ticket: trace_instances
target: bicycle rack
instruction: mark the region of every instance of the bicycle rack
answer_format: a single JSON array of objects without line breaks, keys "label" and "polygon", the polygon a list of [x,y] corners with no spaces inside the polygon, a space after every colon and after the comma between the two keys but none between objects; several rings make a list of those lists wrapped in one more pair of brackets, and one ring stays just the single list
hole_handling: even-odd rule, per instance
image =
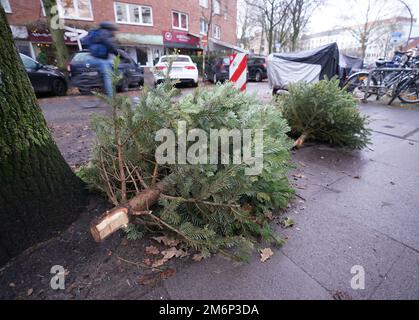
[{"label": "bicycle rack", "polygon": [[[368,103],[368,97],[369,91],[371,87],[371,81],[372,77],[375,73],[384,72],[395,72],[393,71],[402,72],[411,72],[415,70],[412,68],[373,68],[369,73],[366,90],[365,89],[364,97],[362,100],[363,103]],[[390,106],[392,102],[393,102],[395,98],[394,95],[394,91],[392,97],[392,98],[389,103]],[[377,86],[377,88],[387,88],[384,86]],[[377,97],[379,98],[379,96],[377,93]]]}]

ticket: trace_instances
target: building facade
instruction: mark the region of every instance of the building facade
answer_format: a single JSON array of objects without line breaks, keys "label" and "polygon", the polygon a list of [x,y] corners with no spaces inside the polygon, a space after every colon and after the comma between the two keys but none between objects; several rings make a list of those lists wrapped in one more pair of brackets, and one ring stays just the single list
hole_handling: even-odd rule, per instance
[{"label": "building facade", "polygon": [[[410,31],[411,19],[403,17],[396,17],[380,21],[381,28],[375,32],[378,36],[376,40],[368,44],[365,54],[365,64],[371,64],[381,58],[387,59],[391,58],[395,50],[400,47],[406,45],[408,37]],[[328,44],[335,42],[338,44],[340,51],[346,54],[354,56],[361,56],[361,44],[354,36],[351,30],[356,27],[346,27],[313,34],[304,35],[301,40],[300,46],[302,50],[310,50]],[[419,28],[415,20],[412,30],[411,39],[415,37],[419,36]]]},{"label": "building facade", "polygon": [[[203,39],[207,35],[208,27],[208,20],[212,21],[209,33],[208,45],[210,50],[229,52],[240,49],[236,47],[237,13],[237,0],[80,0],[57,0],[58,8],[58,15],[63,18],[66,29],[66,42],[71,52],[80,50],[80,43],[71,38],[71,33],[78,32],[83,33],[95,27],[102,21],[111,21],[119,26],[117,39],[120,44],[131,56],[135,61],[145,66],[153,66],[156,58],[177,48],[181,53],[192,54],[201,54],[206,45]],[[43,5],[42,0],[0,0],[6,12],[18,49],[25,54],[37,58],[41,52],[49,54],[52,42]],[[212,11],[213,17],[209,19]],[[213,9],[209,8],[213,3]]]}]

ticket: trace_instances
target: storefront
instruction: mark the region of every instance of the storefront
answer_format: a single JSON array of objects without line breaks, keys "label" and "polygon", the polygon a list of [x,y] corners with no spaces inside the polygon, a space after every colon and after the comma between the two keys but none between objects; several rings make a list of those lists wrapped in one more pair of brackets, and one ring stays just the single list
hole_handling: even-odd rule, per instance
[{"label": "storefront", "polygon": [[165,52],[166,54],[170,54],[175,51],[180,54],[191,55],[198,55],[202,50],[200,46],[200,37],[191,34],[186,32],[176,31],[163,31],[163,37]]},{"label": "storefront", "polygon": [[[28,31],[28,39],[31,44],[33,49],[34,57],[32,57],[42,63],[55,65],[55,55],[53,45],[52,37],[49,31],[43,30]],[[73,41],[66,37],[65,38],[65,42],[67,46],[70,55],[80,50],[77,41]]]},{"label": "storefront", "polygon": [[123,49],[130,55],[135,62],[139,63],[143,66],[147,67],[151,67],[155,65],[155,60],[164,54],[163,40],[162,36],[156,35],[144,35],[129,33],[118,33],[116,37],[118,42]]},{"label": "storefront", "polygon": [[[47,30],[43,30],[37,29],[30,30],[25,26],[11,26],[15,44],[19,52],[35,59],[44,64],[48,64],[55,65],[55,56],[53,47],[51,34]],[[65,36],[65,42],[68,48],[70,54],[79,50],[79,47],[77,41],[73,41],[69,38]]]}]

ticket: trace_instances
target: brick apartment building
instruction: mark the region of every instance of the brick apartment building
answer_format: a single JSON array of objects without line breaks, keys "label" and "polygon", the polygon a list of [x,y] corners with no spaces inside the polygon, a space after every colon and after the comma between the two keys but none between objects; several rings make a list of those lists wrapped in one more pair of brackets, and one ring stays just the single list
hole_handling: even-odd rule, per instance
[{"label": "brick apartment building", "polygon": [[[57,0],[60,16],[64,18],[65,26],[87,31],[96,26],[102,21],[111,21],[118,25],[119,29],[117,37],[118,41],[135,60],[145,66],[152,66],[155,59],[175,48],[186,54],[202,54],[203,46],[202,37],[207,34],[210,11],[209,7],[213,2],[213,12],[212,27],[209,34],[209,47],[211,51],[229,52],[241,49],[236,46],[237,13],[237,0],[92,0]],[[42,50],[47,56],[51,56],[51,38],[46,21],[42,0],[0,0],[5,10],[14,35],[15,42],[19,50],[23,53],[36,58]],[[66,42],[71,52],[79,50],[80,44],[66,37]]]}]

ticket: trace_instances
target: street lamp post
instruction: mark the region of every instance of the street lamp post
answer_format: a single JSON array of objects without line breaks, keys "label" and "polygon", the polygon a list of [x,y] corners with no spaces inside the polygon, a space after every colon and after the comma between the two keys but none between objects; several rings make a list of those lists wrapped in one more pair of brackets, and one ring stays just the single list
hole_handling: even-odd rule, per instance
[{"label": "street lamp post", "polygon": [[406,48],[407,49],[409,45],[409,43],[411,36],[413,27],[414,19],[413,13],[408,4],[403,0],[397,0],[401,3],[406,7],[409,13],[411,18],[410,27],[409,35],[407,39]]}]

